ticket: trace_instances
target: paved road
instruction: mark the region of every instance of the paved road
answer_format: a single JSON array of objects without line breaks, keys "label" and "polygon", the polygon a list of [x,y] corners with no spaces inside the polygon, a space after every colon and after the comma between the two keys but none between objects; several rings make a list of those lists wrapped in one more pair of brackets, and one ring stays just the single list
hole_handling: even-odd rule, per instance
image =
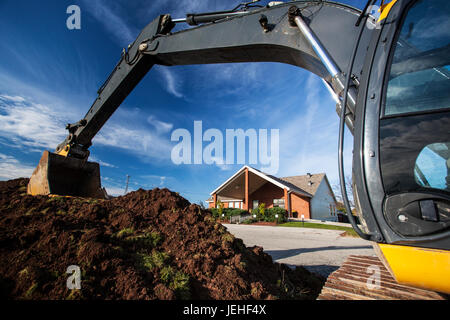
[{"label": "paved road", "polygon": [[248,225],[226,224],[227,230],[237,237],[242,239],[247,246],[259,245],[263,247],[265,252],[271,255],[274,261],[293,266],[298,265],[306,267],[310,271],[318,273],[326,277],[332,272],[336,270],[345,260],[347,256],[354,254],[359,255],[375,255],[371,243],[360,238],[346,237],[339,236],[343,231],[318,229],[287,227],[257,226]]}]

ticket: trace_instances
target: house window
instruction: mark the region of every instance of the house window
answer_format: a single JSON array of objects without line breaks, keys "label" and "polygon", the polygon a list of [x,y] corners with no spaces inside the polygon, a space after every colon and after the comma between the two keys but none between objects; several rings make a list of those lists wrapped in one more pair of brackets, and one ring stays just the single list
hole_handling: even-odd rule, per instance
[{"label": "house window", "polygon": [[229,208],[234,208],[234,202],[229,202]]},{"label": "house window", "polygon": [[273,202],[273,206],[276,207],[285,208],[285,202],[284,198],[280,199],[274,199]]},{"label": "house window", "polygon": [[239,202],[235,202],[235,208],[237,208],[241,209],[241,203]]},{"label": "house window", "polygon": [[259,204],[259,200],[253,200],[253,203],[252,208],[254,209],[258,208]]}]

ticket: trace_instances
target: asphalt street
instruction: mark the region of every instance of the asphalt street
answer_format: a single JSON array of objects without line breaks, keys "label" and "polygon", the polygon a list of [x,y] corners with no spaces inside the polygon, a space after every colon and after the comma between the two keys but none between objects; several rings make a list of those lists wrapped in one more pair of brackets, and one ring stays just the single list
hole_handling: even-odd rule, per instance
[{"label": "asphalt street", "polygon": [[320,274],[326,277],[332,272],[339,268],[349,255],[365,255],[376,256],[371,243],[360,238],[346,237],[341,236],[343,231],[319,229],[287,227],[260,226],[237,224],[224,224],[232,235],[243,240],[246,246],[252,246],[256,245],[264,248],[264,251],[271,255],[274,261],[286,264],[292,266],[304,266],[309,270]]}]

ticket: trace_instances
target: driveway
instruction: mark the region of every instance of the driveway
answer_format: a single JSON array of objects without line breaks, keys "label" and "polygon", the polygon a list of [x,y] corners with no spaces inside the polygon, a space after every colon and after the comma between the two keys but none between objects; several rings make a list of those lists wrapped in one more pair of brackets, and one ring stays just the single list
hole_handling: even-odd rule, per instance
[{"label": "driveway", "polygon": [[236,237],[242,239],[247,247],[256,245],[263,247],[265,252],[271,255],[274,261],[286,264],[292,266],[303,266],[312,272],[318,273],[326,277],[332,272],[339,268],[349,255],[363,255],[376,256],[371,243],[360,238],[346,237],[341,236],[342,231],[318,229],[287,227],[259,226],[236,224],[225,224],[224,226]]}]

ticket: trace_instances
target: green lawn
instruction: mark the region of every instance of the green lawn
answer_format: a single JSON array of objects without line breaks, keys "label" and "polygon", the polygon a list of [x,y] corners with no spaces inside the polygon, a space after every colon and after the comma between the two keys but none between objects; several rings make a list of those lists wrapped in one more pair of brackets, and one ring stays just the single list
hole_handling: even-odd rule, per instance
[{"label": "green lawn", "polygon": [[315,223],[311,223],[305,222],[304,224],[301,222],[289,222],[281,224],[277,226],[288,227],[300,227],[309,228],[324,229],[337,230],[341,230],[346,232],[346,235],[351,236],[358,237],[357,233],[350,227],[345,227],[333,225]]}]

